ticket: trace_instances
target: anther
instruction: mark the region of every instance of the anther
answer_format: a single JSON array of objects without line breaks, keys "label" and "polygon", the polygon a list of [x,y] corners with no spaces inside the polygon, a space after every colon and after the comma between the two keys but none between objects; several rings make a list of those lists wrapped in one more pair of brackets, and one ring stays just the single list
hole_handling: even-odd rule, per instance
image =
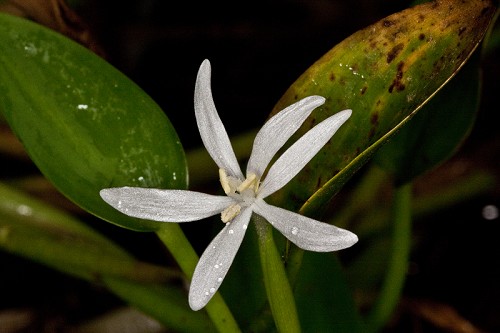
[{"label": "anther", "polygon": [[258,190],[257,189],[257,184],[256,185],[257,177],[255,174],[251,173],[252,174],[249,174],[247,178],[237,187],[237,191],[240,193],[247,189],[251,187],[254,187],[254,191]]},{"label": "anther", "polygon": [[227,223],[233,220],[239,214],[241,210],[241,206],[237,204],[233,204],[229,206],[221,212],[221,220],[225,223]]},{"label": "anther", "polygon": [[220,168],[219,171],[220,182],[223,189],[226,194],[228,194],[231,192],[231,188],[229,182],[227,174],[224,169]]}]

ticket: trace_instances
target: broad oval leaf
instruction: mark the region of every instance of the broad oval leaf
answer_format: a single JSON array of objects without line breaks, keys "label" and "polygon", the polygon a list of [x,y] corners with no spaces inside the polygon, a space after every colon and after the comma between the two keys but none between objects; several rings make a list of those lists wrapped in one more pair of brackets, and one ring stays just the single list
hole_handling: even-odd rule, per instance
[{"label": "broad oval leaf", "polygon": [[474,0],[469,1],[443,0],[420,5],[392,15],[350,36],[332,49],[308,69],[286,92],[274,108],[273,113],[306,96],[319,95],[326,97],[326,103],[315,111],[295,137],[303,134],[321,120],[343,109],[353,109],[353,114],[318,155],[283,189],[271,198],[284,206],[292,198],[289,208],[297,209],[307,201],[301,210],[305,214],[317,214],[348,180],[373,154],[379,147],[407,121],[459,70],[479,44],[495,12],[495,8],[490,1]]},{"label": "broad oval leaf", "polygon": [[100,198],[99,191],[103,188],[121,186],[133,186],[167,188],[185,188],[187,184],[187,171],[184,153],[176,133],[166,116],[154,101],[124,75],[102,59],[76,43],[52,31],[26,20],[6,15],[0,13],[0,109],[13,130],[23,143],[29,155],[42,172],[60,191],[77,204],[92,213],[115,224],[141,231],[155,230],[159,227],[158,223],[131,218],[120,213],[109,206]]}]

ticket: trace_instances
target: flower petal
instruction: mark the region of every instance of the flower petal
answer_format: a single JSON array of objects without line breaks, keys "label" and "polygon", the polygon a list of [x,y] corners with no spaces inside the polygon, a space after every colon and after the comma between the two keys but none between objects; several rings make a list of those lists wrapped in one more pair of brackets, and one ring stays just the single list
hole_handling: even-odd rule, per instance
[{"label": "flower petal", "polygon": [[265,123],[256,136],[250,158],[248,162],[246,172],[247,176],[251,173],[262,176],[268,164],[276,153],[297,130],[316,107],[324,104],[325,100],[322,96],[309,96],[287,107],[275,115]]},{"label": "flower petal", "polygon": [[310,130],[295,142],[292,146],[287,149],[273,165],[270,169],[260,188],[258,196],[263,199],[281,188],[293,178],[317,153],[331,138],[339,128],[350,116],[352,112],[351,110],[344,110],[328,118]]},{"label": "flower petal", "polygon": [[197,192],[181,190],[169,190],[129,187],[122,187],[118,188],[110,188],[101,190],[100,195],[107,203],[124,214],[134,217],[151,220],[165,222],[186,222],[198,220],[215,215],[223,211],[225,208],[234,203],[234,199],[226,196],[216,196]]},{"label": "flower petal", "polygon": [[230,175],[244,180],[244,178],[233,150],[228,136],[224,126],[218,114],[212,97],[211,84],[211,69],[209,60],[204,60],[200,67],[197,77],[195,88],[194,100],[195,116],[202,140],[209,154],[218,166],[226,171]]},{"label": "flower petal", "polygon": [[319,252],[326,252],[335,251],[350,247],[358,241],[357,235],[347,230],[339,228],[329,224],[321,222],[284,209],[267,204],[261,199],[257,199],[253,206],[255,213],[263,217],[277,229],[287,238],[302,249]]},{"label": "flower petal", "polygon": [[246,208],[231,222],[226,224],[219,234],[215,237],[202,255],[195,269],[191,283],[189,294],[189,304],[192,309],[196,311],[204,307],[213,296],[218,289],[227,273],[240,246],[246,231],[252,212],[251,208]]}]

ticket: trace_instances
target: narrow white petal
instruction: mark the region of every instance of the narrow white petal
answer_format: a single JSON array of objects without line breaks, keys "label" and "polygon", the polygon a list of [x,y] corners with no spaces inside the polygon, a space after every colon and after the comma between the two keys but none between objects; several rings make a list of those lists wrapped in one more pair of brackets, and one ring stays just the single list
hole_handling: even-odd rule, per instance
[{"label": "narrow white petal", "polygon": [[107,203],[124,214],[134,217],[151,220],[165,222],[187,222],[197,220],[218,214],[235,201],[231,198],[226,196],[216,196],[192,191],[155,189],[132,187],[121,187],[119,188],[110,188],[101,190],[100,195]]},{"label": "narrow white petal", "polygon": [[344,110],[326,119],[305,134],[283,153],[270,169],[260,188],[258,196],[263,199],[281,188],[293,178],[317,153],[331,138],[340,127],[351,115],[352,110]]},{"label": "narrow white petal", "polygon": [[288,239],[302,249],[318,252],[326,252],[335,251],[350,247],[358,241],[357,235],[347,230],[336,227],[332,225],[315,220],[287,210],[270,205],[259,199],[253,205],[255,213],[263,217],[284,235]]},{"label": "narrow white petal", "polygon": [[325,103],[325,98],[319,96],[309,96],[289,106],[278,113],[268,120],[258,133],[254,141],[252,153],[248,162],[246,174],[248,175],[252,173],[261,176],[264,172],[267,166],[275,154],[298,129],[315,108]]},{"label": "narrow white petal", "polygon": [[211,69],[209,60],[204,60],[200,67],[197,77],[195,88],[194,100],[195,116],[202,140],[207,150],[212,158],[219,167],[225,170],[230,175],[237,178],[244,179],[240,168],[231,145],[230,141],[224,126],[218,114],[212,97],[211,84]]},{"label": "narrow white petal", "polygon": [[252,212],[251,208],[246,208],[231,222],[227,224],[213,240],[202,255],[195,269],[191,283],[189,294],[189,304],[192,309],[196,311],[204,307],[217,291],[228,271],[240,246],[248,226]]}]

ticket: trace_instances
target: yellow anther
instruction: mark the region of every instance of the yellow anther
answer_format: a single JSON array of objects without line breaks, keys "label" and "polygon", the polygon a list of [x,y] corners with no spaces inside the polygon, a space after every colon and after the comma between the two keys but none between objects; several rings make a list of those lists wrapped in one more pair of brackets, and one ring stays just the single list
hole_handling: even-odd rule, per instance
[{"label": "yellow anther", "polygon": [[231,188],[229,182],[229,180],[227,174],[224,169],[220,168],[219,171],[220,182],[223,189],[226,194],[228,194],[231,192]]},{"label": "yellow anther", "polygon": [[256,191],[258,186],[257,176],[254,174],[252,173],[238,186],[237,191],[240,193],[245,190],[252,187],[254,188],[254,191]]},{"label": "yellow anther", "polygon": [[241,206],[237,204],[233,204],[229,206],[224,210],[222,211],[221,216],[221,220],[225,223],[232,221],[240,212],[241,210]]}]

